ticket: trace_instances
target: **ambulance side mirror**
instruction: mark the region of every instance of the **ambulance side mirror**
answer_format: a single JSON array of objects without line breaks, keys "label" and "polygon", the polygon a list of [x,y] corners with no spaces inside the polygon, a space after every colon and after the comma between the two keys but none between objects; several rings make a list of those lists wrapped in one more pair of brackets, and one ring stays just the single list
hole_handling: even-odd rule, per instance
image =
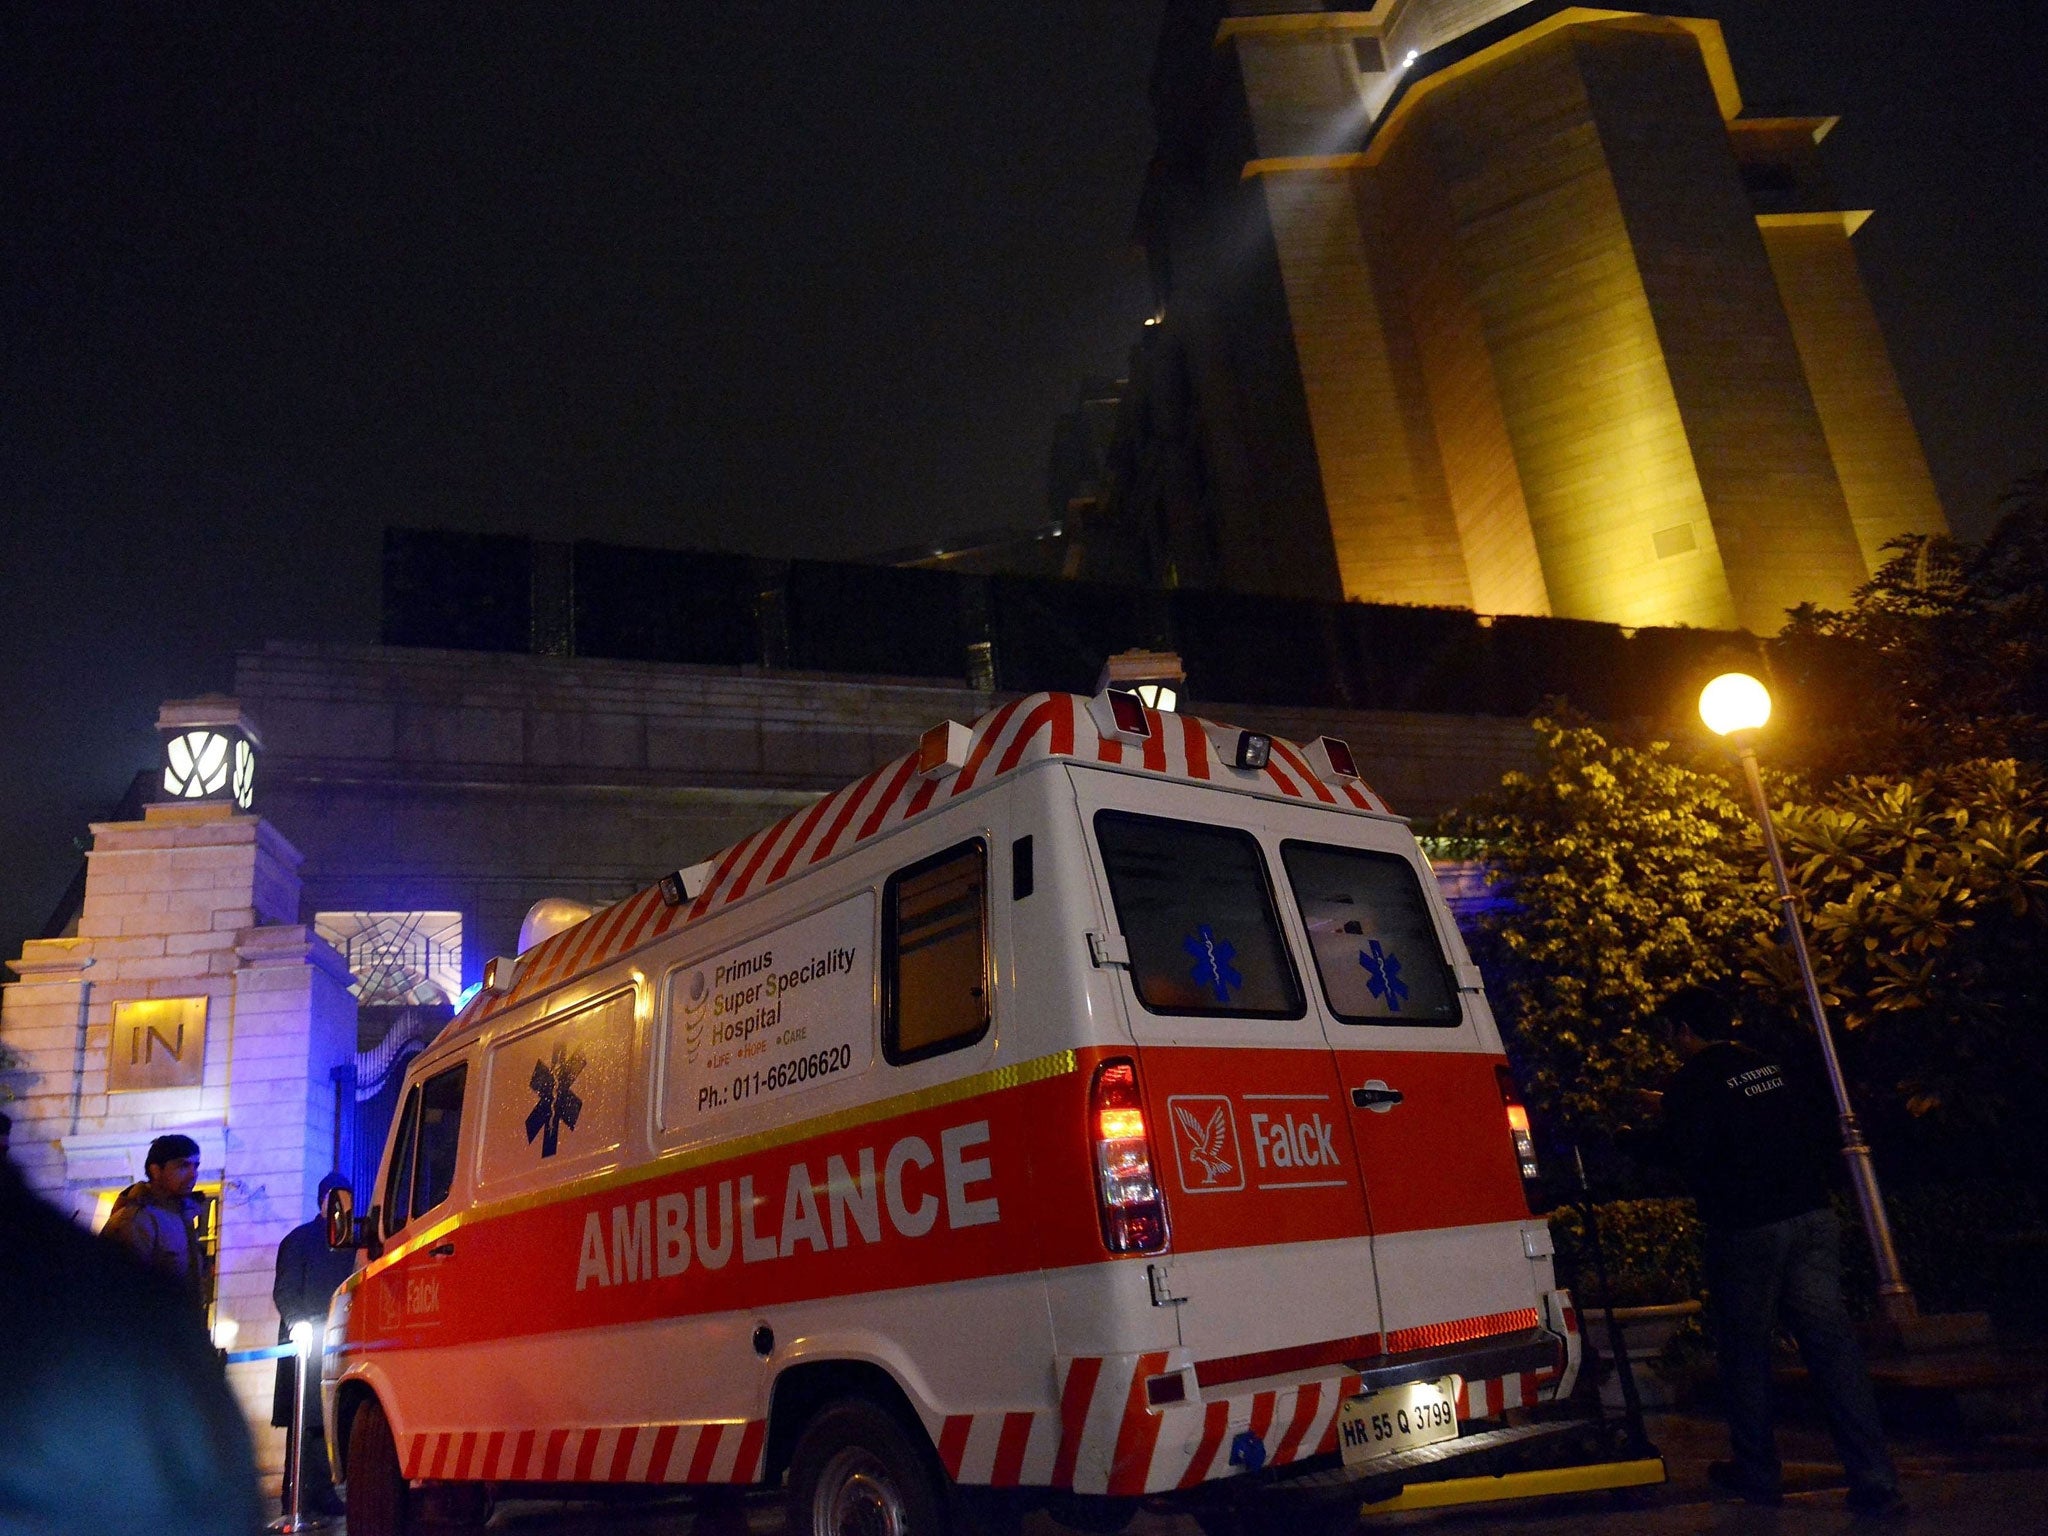
[{"label": "ambulance side mirror", "polygon": [[331,1249],[352,1249],[363,1246],[353,1214],[353,1193],[343,1186],[329,1190],[324,1210],[327,1240]]}]

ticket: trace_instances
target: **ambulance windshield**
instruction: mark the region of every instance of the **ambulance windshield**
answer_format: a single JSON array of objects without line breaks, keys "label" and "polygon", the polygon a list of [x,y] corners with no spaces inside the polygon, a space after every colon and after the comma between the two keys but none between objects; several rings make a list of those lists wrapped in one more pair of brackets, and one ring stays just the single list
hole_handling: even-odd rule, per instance
[{"label": "ambulance windshield", "polygon": [[1096,814],[1095,827],[1117,915],[1130,952],[1132,983],[1142,1005],[1152,1013],[1297,1018],[1303,1013],[1303,996],[1278,927],[1263,855],[1254,837],[1240,830],[1105,810]]},{"label": "ambulance windshield", "polygon": [[1288,877],[1309,933],[1313,956],[1331,1012],[1345,1024],[1452,1026],[1462,1021],[1458,997],[1413,866],[1400,855],[1286,840],[1281,850]]}]

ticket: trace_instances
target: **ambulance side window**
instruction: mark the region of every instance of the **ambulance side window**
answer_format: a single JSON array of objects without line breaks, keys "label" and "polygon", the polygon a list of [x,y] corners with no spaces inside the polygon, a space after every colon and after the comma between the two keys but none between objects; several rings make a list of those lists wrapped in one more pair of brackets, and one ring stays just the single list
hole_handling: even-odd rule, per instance
[{"label": "ambulance side window", "polygon": [[392,1157],[384,1188],[382,1217],[384,1233],[389,1236],[404,1226],[410,1214],[409,1200],[416,1135],[418,1126],[419,1091],[416,1086],[408,1094],[398,1134],[394,1141]]},{"label": "ambulance side window", "polygon": [[465,1063],[439,1073],[409,1091],[385,1183],[382,1216],[384,1234],[393,1235],[414,1218],[442,1204],[450,1193],[457,1164],[457,1148],[467,1068]]},{"label": "ambulance side window", "polygon": [[417,1167],[412,1186],[412,1214],[417,1217],[441,1205],[450,1194],[457,1165],[457,1151],[467,1067],[460,1064],[429,1079],[421,1087]]},{"label": "ambulance side window", "polygon": [[883,901],[883,1038],[885,1057],[900,1065],[969,1045],[984,1037],[990,1022],[986,904],[987,857],[985,844],[978,838],[918,862],[888,877]]},{"label": "ambulance side window", "polygon": [[1131,952],[1130,980],[1148,1012],[1174,1015],[1300,1018],[1306,1004],[1279,927],[1265,859],[1255,837],[1239,829],[1106,810],[1096,813],[1095,828],[1118,921]]},{"label": "ambulance side window", "polygon": [[1287,840],[1281,846],[1283,864],[1309,934],[1313,958],[1332,1014],[1347,1025],[1456,1026],[1463,1018],[1457,991],[1414,867],[1398,854]]}]

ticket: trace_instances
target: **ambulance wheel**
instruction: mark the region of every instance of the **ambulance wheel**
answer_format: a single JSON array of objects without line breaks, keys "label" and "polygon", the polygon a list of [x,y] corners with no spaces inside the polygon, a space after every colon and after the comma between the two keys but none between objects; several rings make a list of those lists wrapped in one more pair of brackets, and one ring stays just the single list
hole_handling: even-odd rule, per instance
[{"label": "ambulance wheel", "polygon": [[792,1453],[788,1479],[790,1536],[942,1536],[948,1529],[944,1480],[930,1455],[892,1414],[874,1402],[858,1398],[838,1400],[822,1409],[805,1428]]},{"label": "ambulance wheel", "polygon": [[405,1536],[411,1527],[408,1484],[402,1472],[394,1436],[380,1405],[373,1399],[359,1408],[351,1422],[348,1443],[346,1528],[349,1536]]}]

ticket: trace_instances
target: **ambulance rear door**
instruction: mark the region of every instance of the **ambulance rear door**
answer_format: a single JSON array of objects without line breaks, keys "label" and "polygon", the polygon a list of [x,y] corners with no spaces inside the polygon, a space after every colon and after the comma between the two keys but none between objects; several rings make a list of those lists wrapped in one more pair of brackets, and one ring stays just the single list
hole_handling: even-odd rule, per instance
[{"label": "ambulance rear door", "polygon": [[1530,1325],[1514,1320],[1536,1303],[1520,1225],[1530,1216],[1509,1134],[1500,1075],[1503,1059],[1478,981],[1414,838],[1401,823],[1267,801],[1261,804],[1263,830],[1280,876],[1283,907],[1298,950],[1306,956],[1312,1010],[1331,1042],[1374,1230],[1374,1258],[1388,1352],[1397,1353]]},{"label": "ambulance rear door", "polygon": [[1138,1054],[1156,1172],[1170,1214],[1170,1247],[1153,1265],[1154,1303],[1176,1307],[1181,1337],[1205,1389],[1371,1353],[1379,1328],[1367,1207],[1337,1062],[1281,917],[1278,868],[1256,827],[1259,801],[1133,775],[1076,769],[1071,773],[1110,932],[1091,935],[1091,948],[1116,975]]}]

